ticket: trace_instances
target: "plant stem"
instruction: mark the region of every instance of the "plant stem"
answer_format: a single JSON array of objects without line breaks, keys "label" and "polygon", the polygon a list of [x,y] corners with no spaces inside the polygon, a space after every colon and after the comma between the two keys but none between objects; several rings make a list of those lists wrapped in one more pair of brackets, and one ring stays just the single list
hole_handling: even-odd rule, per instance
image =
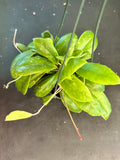
[{"label": "plant stem", "polygon": [[21,78],[23,76],[19,76],[19,77],[7,83],[7,85],[2,86],[7,89],[8,89],[9,85],[14,82]]},{"label": "plant stem", "polygon": [[46,103],[44,103],[44,104],[37,112],[32,115],[33,116],[34,116],[38,115],[45,106],[53,99],[55,95],[59,93],[62,89],[60,87],[55,91],[57,92],[53,92],[55,93],[50,97]]},{"label": "plant stem", "polygon": [[76,125],[71,114],[66,102],[62,94],[62,97],[64,101],[67,111],[72,122],[77,133],[80,139],[81,141],[82,139],[82,138]]},{"label": "plant stem", "polygon": [[58,32],[55,38],[54,45],[56,43],[57,39],[58,38],[60,33],[65,19],[67,12],[68,7],[70,0],[67,0],[64,11],[63,15],[62,20],[59,27]]},{"label": "plant stem", "polygon": [[85,0],[82,0],[81,4],[80,5],[80,6],[77,17],[75,23],[71,37],[69,42],[66,54],[64,58],[64,59],[61,69],[59,73],[58,79],[56,85],[55,90],[56,92],[57,88],[62,72],[66,61],[66,59],[68,55],[69,50],[73,37],[77,27],[80,16],[82,14],[82,10],[85,2]]},{"label": "plant stem", "polygon": [[16,49],[21,53],[22,53],[18,48],[16,42],[15,43],[17,33],[17,29],[15,29],[13,40],[13,44]]},{"label": "plant stem", "polygon": [[94,54],[94,50],[95,40],[97,36],[98,31],[101,20],[101,19],[103,15],[104,10],[108,0],[103,0],[103,3],[98,16],[96,26],[95,32],[93,40],[92,51],[92,56],[91,60],[93,63]]}]

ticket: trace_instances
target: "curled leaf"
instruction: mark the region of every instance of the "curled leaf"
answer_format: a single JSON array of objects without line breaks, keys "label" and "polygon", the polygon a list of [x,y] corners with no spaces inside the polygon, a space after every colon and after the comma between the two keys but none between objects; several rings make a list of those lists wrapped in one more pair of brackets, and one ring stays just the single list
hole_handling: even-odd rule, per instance
[{"label": "curled leaf", "polygon": [[19,50],[23,52],[28,50],[30,49],[23,44],[21,43],[16,43],[17,46]]},{"label": "curled leaf", "polygon": [[54,40],[53,35],[48,31],[50,30],[45,30],[45,31],[41,33],[42,38],[49,38],[53,40]]}]

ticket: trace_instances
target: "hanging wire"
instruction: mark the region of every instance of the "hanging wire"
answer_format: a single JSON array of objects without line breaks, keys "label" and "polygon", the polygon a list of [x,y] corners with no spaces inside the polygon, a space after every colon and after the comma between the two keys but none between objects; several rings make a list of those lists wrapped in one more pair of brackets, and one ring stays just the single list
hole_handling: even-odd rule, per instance
[{"label": "hanging wire", "polygon": [[55,91],[57,90],[58,84],[63,70],[66,60],[66,59],[68,55],[69,49],[74,35],[78,24],[79,18],[80,20],[80,15],[82,14],[82,10],[84,6],[85,0],[82,0],[81,4],[80,5],[80,6],[77,17],[75,23],[71,37],[69,42],[66,54],[64,58],[64,59],[61,69],[59,73],[58,79],[56,84]]},{"label": "hanging wire", "polygon": [[58,38],[61,31],[62,27],[64,23],[65,18],[67,13],[67,11],[69,4],[70,0],[67,0],[66,4],[65,2],[65,7],[63,15],[62,20],[59,27],[58,32],[55,38],[54,45],[56,43],[57,39]]},{"label": "hanging wire", "polygon": [[101,20],[101,19],[103,15],[104,10],[108,0],[103,0],[103,4],[102,5],[98,16],[96,25],[95,32],[93,40],[92,51],[92,55],[91,60],[93,63],[94,54],[94,50],[95,40],[97,36],[98,31]]}]

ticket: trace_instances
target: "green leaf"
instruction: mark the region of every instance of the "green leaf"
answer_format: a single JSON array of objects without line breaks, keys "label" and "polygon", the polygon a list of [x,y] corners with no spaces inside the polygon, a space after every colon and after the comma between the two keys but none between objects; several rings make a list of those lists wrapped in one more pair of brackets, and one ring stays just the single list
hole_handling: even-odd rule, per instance
[{"label": "green leaf", "polygon": [[35,90],[35,95],[38,97],[43,97],[47,95],[54,87],[57,81],[58,75],[58,73],[54,73],[56,74],[49,75],[45,77],[43,77],[40,81],[35,87],[34,92]]},{"label": "green leaf", "polygon": [[52,99],[50,98],[54,95],[52,94],[47,96],[46,96],[42,98],[43,102],[43,104],[48,105],[49,101],[47,100]]},{"label": "green leaf", "polygon": [[[92,46],[93,42],[94,34],[93,32],[88,30],[89,31],[85,31],[80,37],[75,47],[75,50],[88,51],[89,51],[90,55],[92,52]],[[96,37],[94,48],[94,51],[97,47],[98,43],[98,41]]]},{"label": "green leaf", "polygon": [[52,62],[56,64],[58,63],[58,61],[56,57],[57,56],[58,56],[57,50],[55,48],[53,44],[53,41],[49,38],[44,38],[46,39],[42,38],[34,38],[33,41],[36,48],[40,55],[41,55],[47,58]]},{"label": "green leaf", "polygon": [[27,47],[30,49],[32,49],[36,50],[36,47],[35,47],[33,42],[30,42]]},{"label": "green leaf", "polygon": [[79,58],[85,60],[92,58],[91,57],[91,53],[90,55],[89,51],[84,51],[78,50],[74,50],[73,55],[72,54],[71,58]]},{"label": "green leaf", "polygon": [[110,115],[111,111],[111,106],[108,99],[107,98],[103,92],[95,92],[97,93],[92,92],[95,94],[92,94],[94,101],[90,102],[80,102],[73,100],[76,105],[82,110],[86,112],[92,116],[102,116],[106,121]]},{"label": "green leaf", "polygon": [[25,46],[25,45],[20,43],[16,43],[17,46],[19,50],[23,52],[29,50],[29,48]]},{"label": "green leaf", "polygon": [[10,113],[10,114],[6,116],[5,121],[13,121],[17,120],[24,119],[32,117],[32,113],[31,113],[24,111],[17,110]]},{"label": "green leaf", "polygon": [[56,57],[59,61],[63,62],[64,60],[64,56],[58,56]]},{"label": "green leaf", "polygon": [[95,92],[104,92],[105,90],[105,86],[104,85],[95,83],[88,80],[85,80],[85,83],[87,87],[88,87],[90,91]]},{"label": "green leaf", "polygon": [[11,74],[13,78],[16,78],[20,76],[25,76],[38,73],[41,74],[46,73],[52,70],[58,68],[48,60],[45,58],[35,54],[35,52],[33,52],[30,50],[25,52],[24,52],[21,54],[17,55],[15,59],[13,61],[11,67]]},{"label": "green leaf", "polygon": [[29,76],[24,76],[22,77],[16,81],[16,86],[19,91],[24,95],[27,93],[28,88],[30,80],[31,77]]},{"label": "green leaf", "polygon": [[87,61],[79,59],[80,58],[73,58],[71,59],[70,59],[66,65],[64,67],[61,75],[60,82],[61,82],[68,77],[69,77],[81,67],[86,63],[87,63]]},{"label": "green leaf", "polygon": [[49,38],[53,40],[54,40],[53,35],[48,31],[50,30],[47,30],[41,33],[42,38]]},{"label": "green leaf", "polygon": [[[67,33],[69,34],[66,34],[60,38],[57,42],[55,46],[57,50],[59,55],[62,56],[64,56],[66,54],[68,47],[71,36],[71,33]],[[68,57],[72,56],[72,54],[74,50],[74,48],[78,40],[78,38],[76,34],[74,34],[71,44],[69,49],[68,56]]]},{"label": "green leaf", "polygon": [[[60,93],[61,99],[63,103],[66,107],[68,107],[69,110],[76,113],[80,113],[82,111],[73,101],[64,91],[61,91],[61,95]],[[66,106],[66,105],[67,105],[68,106]]]},{"label": "green leaf", "polygon": [[29,84],[29,88],[33,87],[43,76],[44,74],[45,73],[41,74],[38,73],[36,74],[31,75],[30,81]]},{"label": "green leaf", "polygon": [[59,84],[61,87],[69,97],[77,101],[84,102],[93,101],[92,97],[90,92],[83,82],[79,80],[76,76],[71,76],[71,77],[69,80],[68,78],[63,81],[63,82]]},{"label": "green leaf", "polygon": [[95,63],[87,63],[81,67],[77,72],[77,74],[84,78],[99,84],[110,85],[120,84],[120,80],[119,76],[116,75],[118,74],[116,74],[109,68],[107,66]]},{"label": "green leaf", "polygon": [[100,104],[101,105],[101,109],[100,112],[101,110],[101,115],[106,121],[108,119],[112,110],[111,109],[111,105],[108,99],[104,93],[101,92],[98,94],[95,93],[94,95],[97,100]]}]

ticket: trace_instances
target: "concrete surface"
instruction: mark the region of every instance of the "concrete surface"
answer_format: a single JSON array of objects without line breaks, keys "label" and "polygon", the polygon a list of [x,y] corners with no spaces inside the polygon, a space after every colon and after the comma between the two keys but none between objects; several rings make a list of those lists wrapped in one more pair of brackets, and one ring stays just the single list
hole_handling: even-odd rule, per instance
[{"label": "concrete surface", "polygon": [[[0,0],[0,160],[84,160],[120,160],[120,152],[119,154],[120,146],[120,86],[106,86],[106,93],[112,105],[112,113],[109,119],[106,121],[99,117],[92,117],[85,113],[77,114],[72,114],[82,136],[83,140],[80,141],[76,133],[69,117],[62,103],[58,100],[54,100],[42,110],[41,114],[35,117],[25,120],[10,122],[4,122],[5,116],[10,112],[16,109],[25,110],[31,112],[35,112],[42,104],[41,99],[34,96],[34,95],[31,89],[26,96],[24,96],[16,90],[14,84],[11,85],[8,90],[2,88],[3,84],[7,83],[11,78],[9,69],[13,58],[18,54],[12,44],[12,40],[15,28],[19,29],[16,38],[17,42],[29,43],[33,37],[39,36],[42,31],[48,29],[55,35],[57,32],[57,28],[60,22],[64,7],[63,4],[66,0],[45,0],[33,0],[35,1],[22,0],[18,1],[14,0]],[[120,75],[120,33],[119,29],[120,23],[120,1],[109,0],[105,10],[103,18],[101,22],[100,29],[98,34],[99,46],[96,52],[95,58],[95,62],[99,62],[110,67]],[[79,36],[86,29],[94,30],[96,19],[101,3],[99,0],[94,1],[90,0],[86,0],[86,4],[76,32]],[[79,0],[76,0],[71,2],[65,24],[61,33],[67,33],[72,31],[73,23],[79,7]],[[37,12],[34,16],[32,12]]]}]

